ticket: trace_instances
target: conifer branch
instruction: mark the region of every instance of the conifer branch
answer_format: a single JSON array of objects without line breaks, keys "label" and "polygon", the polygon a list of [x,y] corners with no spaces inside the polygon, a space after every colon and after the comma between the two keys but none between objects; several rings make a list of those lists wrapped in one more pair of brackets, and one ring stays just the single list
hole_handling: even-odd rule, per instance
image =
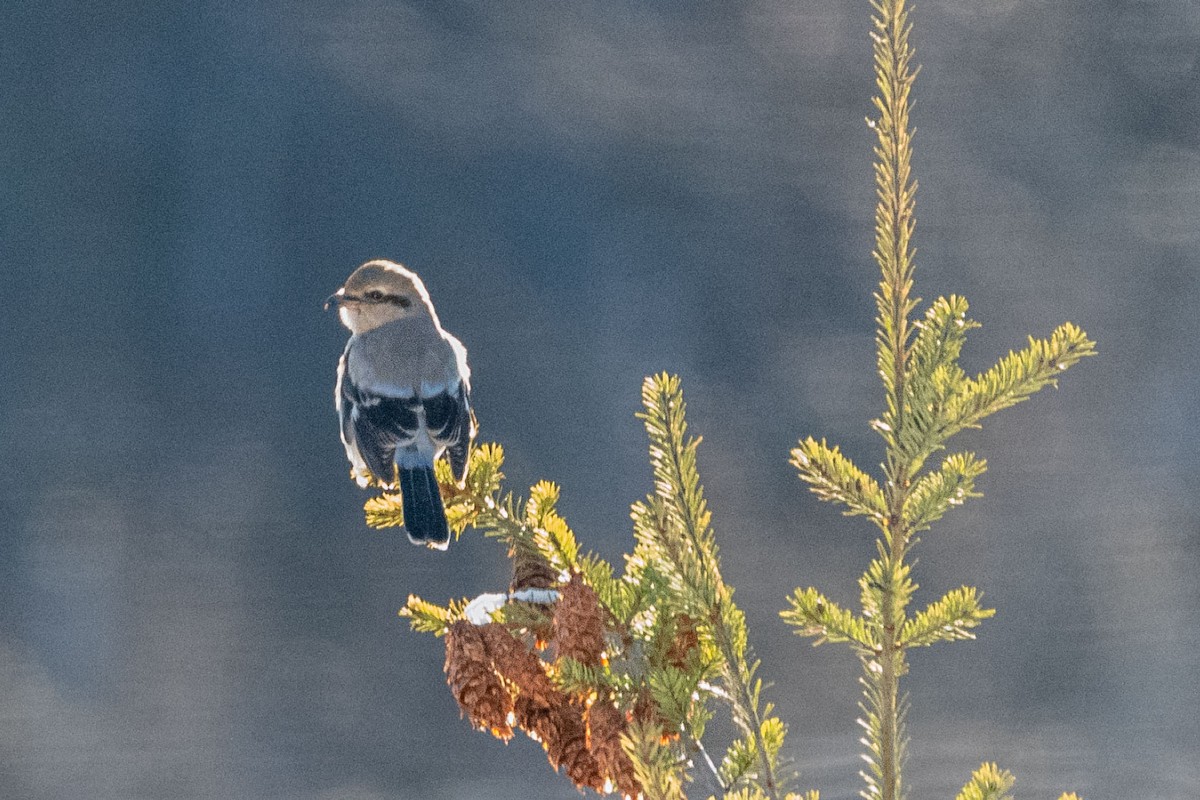
[{"label": "conifer branch", "polygon": [[899,639],[899,646],[907,648],[930,645],[936,642],[975,638],[971,630],[984,620],[993,617],[996,610],[980,608],[978,594],[976,588],[964,586],[950,592],[904,623]]},{"label": "conifer branch", "polygon": [[913,283],[914,254],[910,243],[914,224],[913,208],[916,183],[911,177],[911,152],[908,96],[916,74],[909,69],[912,53],[907,43],[909,26],[903,0],[872,0],[877,16],[872,18],[877,95],[872,100],[880,116],[871,123],[877,134],[875,176],[877,203],[875,215],[875,246],[873,254],[882,276],[875,298],[877,307],[877,362],[886,391],[887,423],[893,431],[902,425],[905,417],[905,382],[911,330],[908,317],[918,302],[910,296]]},{"label": "conifer branch", "polygon": [[1012,800],[1008,793],[1015,782],[1015,778],[1009,771],[999,769],[995,763],[984,763],[973,773],[970,780],[958,794],[955,800]]},{"label": "conifer branch", "polygon": [[877,651],[879,645],[869,626],[851,612],[840,607],[813,588],[797,589],[789,600],[792,609],[781,612],[782,619],[798,628],[797,635],[817,637],[814,645],[830,642],[850,642],[860,647],[865,654]]},{"label": "conifer branch", "polygon": [[939,369],[957,364],[968,330],[979,327],[978,323],[966,317],[969,307],[965,298],[952,294],[949,298],[940,297],[932,303],[921,320],[914,324],[918,332],[912,346],[909,370],[910,391],[918,393],[933,380]]},{"label": "conifer branch", "polygon": [[663,727],[653,723],[635,721],[630,723],[621,738],[621,744],[624,751],[631,760],[637,781],[642,787],[645,800],[685,800],[682,772],[672,749],[666,745]]},{"label": "conifer branch", "polygon": [[446,608],[427,601],[415,595],[410,594],[404,607],[399,611],[399,615],[409,619],[411,629],[420,632],[432,633],[438,636],[443,636],[453,623],[463,618],[467,603],[466,599],[460,602],[451,601]]},{"label": "conifer branch", "polygon": [[1028,347],[1018,352],[1012,352],[989,370],[966,383],[947,412],[948,420],[943,438],[963,428],[977,426],[982,419],[1000,410],[1021,402],[1047,385],[1056,386],[1058,374],[1085,357],[1095,355],[1095,343],[1089,340],[1084,332],[1068,321],[1059,326],[1048,339],[1037,340],[1030,336]]},{"label": "conifer branch", "polygon": [[650,441],[650,456],[655,479],[655,494],[660,504],[657,510],[666,524],[658,528],[660,544],[670,547],[675,556],[671,565],[679,570],[687,600],[694,605],[694,612],[706,613],[730,602],[718,568],[718,553],[711,527],[711,515],[707,508],[696,467],[696,452],[700,439],[687,439],[687,426],[681,388],[677,378],[664,373],[644,381],[642,396],[645,412],[638,415],[644,422]]},{"label": "conifer branch", "polygon": [[728,747],[720,768],[720,775],[723,786],[728,787],[736,786],[753,768],[757,755],[752,741],[743,736],[734,740]]},{"label": "conifer branch", "polygon": [[755,764],[761,759],[758,750],[760,740],[768,750],[767,756],[773,763],[777,760],[786,735],[786,727],[778,718],[768,716],[763,722],[759,737],[745,736],[734,741],[729,747],[719,772],[719,777],[728,798],[732,789],[740,782],[748,782],[745,787],[748,792],[757,790],[762,797],[762,788],[753,782]]},{"label": "conifer branch", "polygon": [[986,461],[975,457],[974,453],[958,453],[947,457],[938,470],[927,472],[914,484],[905,501],[903,512],[908,519],[912,531],[917,532],[927,529],[931,524],[941,518],[950,507],[962,504],[967,498],[980,496],[974,489],[974,481],[986,471]]},{"label": "conifer branch", "polygon": [[[765,796],[762,792],[755,787],[744,787],[734,791],[725,793],[722,800],[764,800]],[[785,800],[820,800],[820,796],[818,790],[811,790],[803,794],[791,793],[786,794]],[[708,800],[716,800],[716,798],[711,798]]]},{"label": "conifer branch", "polygon": [[[458,486],[444,461],[435,465],[450,527],[457,534],[470,525],[505,543],[514,568],[513,589],[442,607],[411,595],[402,613],[416,630],[446,636],[446,681],[471,725],[506,740],[522,729],[542,745],[553,768],[562,769],[577,787],[656,800],[682,800],[695,752],[713,773],[725,800],[818,800],[817,794],[786,794],[780,778],[786,727],[762,697],[763,684],[748,643],[746,620],[721,574],[718,550],[696,463],[699,439],[689,437],[679,378],[663,374],[646,379],[641,390],[655,492],[631,508],[636,544],[619,578],[602,558],[581,552],[574,533],[557,511],[560,489],[546,480],[533,485],[526,500],[502,493],[503,450],[496,444],[475,448],[464,484]],[[916,588],[908,555],[919,534],[974,492],[987,463],[970,452],[948,455],[936,469],[925,464],[956,433],[1054,383],[1059,372],[1094,352],[1094,344],[1070,322],[970,379],[957,363],[971,322],[964,298],[938,297],[918,322],[911,319],[919,301],[912,297],[916,182],[912,175],[911,89],[916,78],[906,0],[871,0],[875,76],[875,240],[873,256],[881,274],[876,302],[876,364],[885,389],[885,411],[872,424],[886,442],[882,483],[857,467],[836,447],[809,437],[792,450],[792,462],[814,493],[872,521],[881,531],[876,555],[860,579],[861,615],[842,608],[814,589],[797,589],[782,616],[800,635],[848,643],[861,660],[866,800],[903,800],[907,699],[900,690],[908,648],[973,637],[973,629],[992,614],[971,586],[954,590],[911,617],[908,610]],[[702,741],[713,698],[727,704],[740,734],[717,767]],[[1013,776],[984,763],[960,793],[959,800],[1006,800]],[[403,525],[401,497],[386,493],[368,500],[363,510],[373,528]]]},{"label": "conifer branch", "polygon": [[895,589],[907,580],[905,558],[912,530],[903,514],[913,464],[904,459],[897,434],[906,428],[910,337],[909,317],[917,303],[910,297],[914,266],[911,239],[915,224],[915,181],[911,175],[910,93],[916,74],[911,64],[913,53],[908,41],[911,28],[904,0],[873,0],[873,47],[877,94],[873,100],[879,117],[872,123],[877,135],[875,169],[877,194],[875,259],[882,275],[877,301],[877,358],[886,393],[886,411],[879,429],[888,444],[885,471],[887,475],[888,515],[884,531],[886,545],[878,561],[879,583],[871,587],[879,612],[877,627],[879,646],[877,658],[864,660],[866,740],[872,768],[867,785],[867,796],[890,800],[902,800],[901,776],[904,748],[902,705],[899,695],[899,679],[906,669],[903,650],[898,647],[897,638],[905,607]]},{"label": "conifer branch", "polygon": [[810,436],[791,451],[791,463],[799,470],[801,479],[810,485],[811,491],[823,500],[840,502],[847,506],[846,515],[865,515],[881,527],[885,524],[887,511],[885,494],[876,481],[857,467],[834,446],[827,445],[825,440],[817,441]]},{"label": "conifer branch", "polygon": [[497,536],[510,544],[520,544],[523,537],[528,537],[531,545],[552,567],[564,574],[578,568],[579,548],[573,532],[562,517],[557,512],[557,505],[560,495],[560,488],[552,482],[541,481],[532,487],[525,507],[524,524],[518,528],[497,529]]},{"label": "conifer branch", "polygon": [[694,702],[693,698],[699,682],[698,678],[683,670],[667,665],[653,671],[648,676],[649,690],[663,719],[670,724],[669,730],[678,730],[684,726],[691,715]]},{"label": "conifer branch", "polygon": [[[842,456],[838,448],[808,437],[792,453],[792,462],[819,497],[845,505],[845,513],[866,515],[882,529],[876,556],[860,580],[862,617],[838,607],[814,589],[797,590],[781,615],[803,635],[849,643],[862,658],[864,698],[861,706],[868,770],[863,772],[868,800],[904,800],[902,769],[905,758],[905,702],[899,682],[907,670],[906,650],[940,641],[973,638],[972,629],[995,612],[979,606],[978,592],[969,586],[954,590],[911,618],[908,611],[915,588],[908,556],[918,534],[975,493],[975,481],[988,466],[971,452],[949,455],[938,468],[923,472],[927,461],[954,434],[1054,383],[1059,372],[1094,352],[1094,345],[1077,326],[1066,322],[1046,340],[1030,340],[1029,346],[976,377],[968,378],[958,363],[968,330],[979,326],[967,317],[968,303],[959,296],[938,297],[918,322],[909,320],[918,302],[913,296],[915,205],[916,180],[912,176],[911,90],[916,77],[906,0],[873,0],[872,28],[876,117],[868,121],[876,134],[874,171],[876,191],[874,259],[882,275],[876,293],[876,363],[885,391],[885,411],[871,426],[885,439],[884,482],[882,487]],[[985,787],[989,779],[1007,774],[981,768],[973,785]]]},{"label": "conifer branch", "polygon": [[934,301],[923,319],[914,325],[918,332],[909,353],[905,379],[904,414],[902,420],[885,413],[883,420],[873,423],[877,429],[887,428],[891,435],[889,442],[899,451],[898,456],[909,463],[907,475],[915,475],[931,452],[941,447],[944,440],[940,426],[945,408],[962,387],[966,377],[957,363],[968,330],[979,325],[966,318],[968,306],[964,298],[953,296]]},{"label": "conifer branch", "polygon": [[[503,449],[499,444],[489,443],[474,447],[471,453],[470,470],[462,487],[454,479],[448,462],[441,460],[435,462],[435,472],[444,502],[449,528],[459,536],[465,528],[475,524],[481,515],[487,511],[489,501],[494,507],[504,475],[501,470],[504,458]],[[374,528],[400,527],[404,524],[400,494],[386,492],[365,501],[364,508],[367,525]]]},{"label": "conifer branch", "polygon": [[646,379],[643,385],[643,418],[650,443],[650,454],[655,480],[655,498],[634,506],[634,516],[642,541],[660,554],[665,570],[679,587],[686,606],[683,610],[696,619],[719,652],[725,689],[732,699],[733,718],[755,749],[758,767],[756,781],[768,798],[778,800],[782,793],[776,773],[778,749],[763,734],[775,731],[769,712],[764,713],[758,701],[762,683],[754,680],[755,664],[748,664],[745,618],[720,575],[718,554],[696,465],[697,438],[687,438],[686,409],[678,377],[663,374]]}]

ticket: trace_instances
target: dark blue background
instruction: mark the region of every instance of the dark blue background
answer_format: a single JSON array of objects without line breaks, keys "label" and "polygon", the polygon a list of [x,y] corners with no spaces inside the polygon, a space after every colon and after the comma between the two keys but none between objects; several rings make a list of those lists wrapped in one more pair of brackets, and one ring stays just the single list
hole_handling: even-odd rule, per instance
[{"label": "dark blue background", "polygon": [[[864,468],[878,464],[882,448],[865,423],[881,409],[873,347],[869,4],[771,0],[744,3],[352,2],[10,3],[0,33],[0,445],[0,796],[33,800],[172,798],[320,799],[577,797],[528,739],[505,746],[468,730],[443,683],[440,642],[410,632],[394,614],[410,591],[438,600],[503,588],[508,576],[502,549],[472,533],[443,556],[409,547],[402,534],[366,530],[336,432],[332,371],[346,334],[319,304],[360,261],[393,257],[423,275],[444,322],[470,349],[483,436],[504,443],[514,490],[544,476],[563,484],[563,510],[586,545],[615,560],[631,545],[628,505],[651,489],[636,401],[642,376],[661,369],[681,373],[728,578],[737,588],[806,786],[838,799],[857,792],[856,661],[839,647],[811,648],[776,617],[795,585],[816,585],[847,604],[873,547],[871,528],[810,497],[785,461],[796,439],[809,434],[839,442]],[[1017,771],[1022,796],[1194,798],[1200,788],[1200,565],[1197,424],[1200,276],[1200,12],[1193,1],[926,0],[917,9],[918,295],[965,294],[982,324],[964,356],[973,371],[1069,318],[1098,340],[1101,351],[1049,391],[961,439],[990,461],[985,494],[925,536],[918,552],[921,604],[965,582],[1000,610],[975,641],[913,655],[912,795],[949,797],[984,758]]]}]

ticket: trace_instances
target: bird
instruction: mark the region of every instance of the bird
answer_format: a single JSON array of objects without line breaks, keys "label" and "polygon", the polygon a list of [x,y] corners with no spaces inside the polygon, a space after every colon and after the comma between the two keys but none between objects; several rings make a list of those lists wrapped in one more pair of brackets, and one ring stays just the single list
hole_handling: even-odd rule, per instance
[{"label": "bird", "polygon": [[464,485],[475,424],[470,404],[470,373],[465,346],[454,336],[443,329],[423,282],[416,273],[393,261],[376,259],[360,265],[325,303],[325,308],[336,306],[341,321],[351,334],[337,366],[335,404],[340,422],[340,434],[355,482],[366,489],[373,481],[386,490],[400,489],[405,527],[410,541],[441,550],[448,548],[450,533],[434,470],[434,461],[445,455],[455,480]]}]

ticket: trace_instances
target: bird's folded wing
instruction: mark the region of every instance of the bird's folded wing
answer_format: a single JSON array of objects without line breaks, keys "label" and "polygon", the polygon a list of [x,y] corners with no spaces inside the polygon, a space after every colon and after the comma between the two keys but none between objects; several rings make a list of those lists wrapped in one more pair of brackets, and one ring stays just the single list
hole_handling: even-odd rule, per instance
[{"label": "bird's folded wing", "polygon": [[459,381],[456,390],[421,398],[425,414],[425,422],[431,438],[439,449],[445,447],[455,479],[460,481],[465,478],[471,432],[471,415],[468,390],[465,382]]},{"label": "bird's folded wing", "polygon": [[351,461],[363,463],[376,478],[387,484],[392,484],[394,475],[393,462],[397,449],[412,444],[420,429],[420,417],[421,401],[416,397],[398,398],[385,396],[366,391],[352,382],[347,370],[340,369],[338,406],[342,427],[342,437]]}]

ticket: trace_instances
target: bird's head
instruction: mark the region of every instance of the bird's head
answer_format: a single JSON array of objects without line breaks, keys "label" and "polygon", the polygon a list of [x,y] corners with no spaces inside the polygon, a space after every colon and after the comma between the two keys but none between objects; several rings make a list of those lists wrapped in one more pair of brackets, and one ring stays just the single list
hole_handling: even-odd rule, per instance
[{"label": "bird's head", "polygon": [[352,273],[341,288],[327,299],[325,307],[337,304],[341,321],[353,334],[361,334],[402,318],[419,316],[430,317],[436,322],[427,292],[420,278],[414,273],[398,264],[384,260],[374,260],[364,264]]}]

